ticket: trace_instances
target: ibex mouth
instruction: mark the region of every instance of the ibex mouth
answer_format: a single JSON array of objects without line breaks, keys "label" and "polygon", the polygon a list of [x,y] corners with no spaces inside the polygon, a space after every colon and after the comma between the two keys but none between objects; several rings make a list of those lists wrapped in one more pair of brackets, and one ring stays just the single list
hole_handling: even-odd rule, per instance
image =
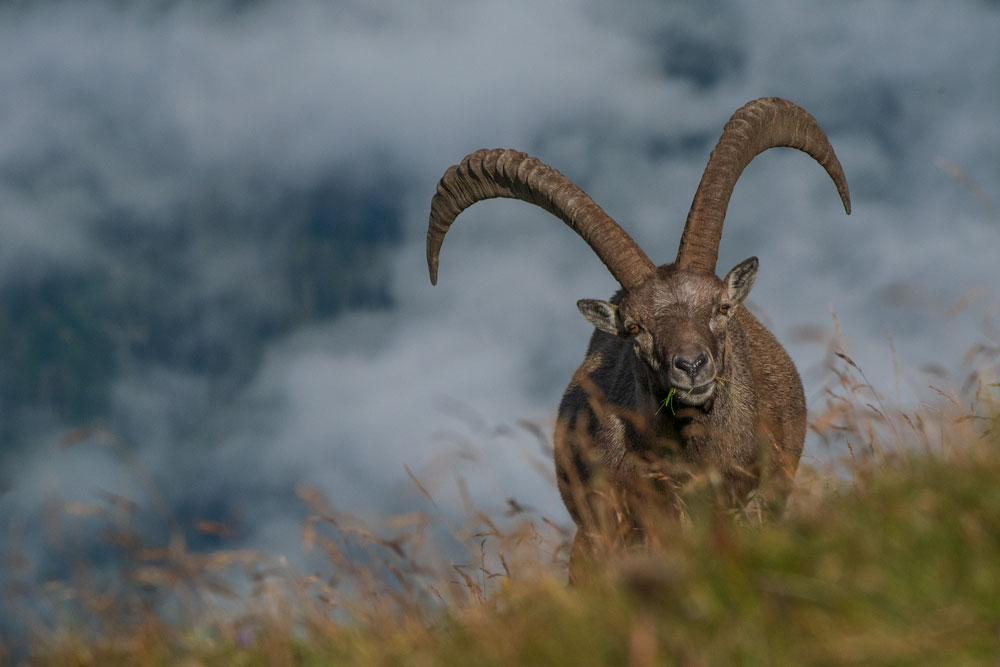
[{"label": "ibex mouth", "polygon": [[675,400],[683,404],[693,406],[700,406],[710,399],[714,395],[715,381],[710,382],[694,387],[676,387]]}]

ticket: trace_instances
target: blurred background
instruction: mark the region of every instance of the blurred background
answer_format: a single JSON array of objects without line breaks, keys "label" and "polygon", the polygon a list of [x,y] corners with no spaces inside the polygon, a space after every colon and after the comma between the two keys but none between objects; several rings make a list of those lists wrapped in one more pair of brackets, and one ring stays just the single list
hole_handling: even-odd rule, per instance
[{"label": "blurred background", "polygon": [[[171,516],[196,550],[235,545],[299,559],[303,506],[295,486],[310,483],[343,512],[388,514],[430,509],[404,465],[426,486],[444,514],[460,510],[464,492],[487,511],[502,511],[510,497],[561,524],[570,523],[550,477],[545,446],[561,393],[584,352],[591,329],[575,308],[577,298],[609,298],[617,285],[586,245],[556,219],[525,203],[491,200],[465,212],[444,243],[438,287],[427,279],[423,245],[430,199],[444,169],[479,147],[512,147],[534,154],[584,187],[659,263],[673,260],[688,207],[712,147],[729,115],[749,99],[773,95],[791,98],[817,117],[845,166],[855,211],[846,217],[827,174],[805,154],[775,149],[755,159],[735,189],[723,236],[718,272],[753,254],[762,260],[751,306],[783,341],[802,372],[811,409],[822,409],[829,341],[841,330],[840,346],[886,396],[903,403],[927,400],[930,385],[961,393],[976,344],[995,344],[1000,213],[1000,3],[990,0],[804,3],[788,0],[728,1],[463,0],[44,2],[0,1],[0,541],[23,556],[20,576],[44,582],[65,570],[67,546],[100,563],[108,548],[62,507],[124,497],[154,517],[147,538],[156,541]],[[821,462],[843,454],[810,439],[805,461]],[[200,519],[228,526],[223,536],[188,530]]]}]

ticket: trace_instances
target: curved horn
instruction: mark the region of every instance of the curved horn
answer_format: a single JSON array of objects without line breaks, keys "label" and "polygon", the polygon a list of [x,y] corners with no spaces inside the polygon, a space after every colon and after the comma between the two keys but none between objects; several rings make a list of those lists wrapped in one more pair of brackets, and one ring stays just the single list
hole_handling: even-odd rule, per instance
[{"label": "curved horn", "polygon": [[823,166],[835,184],[848,215],[851,209],[848,187],[842,168],[825,134],[811,115],[799,106],[780,98],[762,98],[748,103],[734,113],[725,126],[723,133],[711,154],[688,215],[680,243],[676,264],[681,268],[714,273],[725,215],[733,189],[743,170],[756,155],[772,147],[793,147],[807,153]]},{"label": "curved horn", "polygon": [[438,257],[443,239],[450,226],[462,211],[478,201],[499,197],[513,198],[537,205],[560,218],[586,241],[625,290],[639,286],[657,268],[629,235],[585,193],[559,172],[522,152],[500,149],[482,149],[465,157],[460,164],[450,167],[438,183],[436,195],[432,198],[427,241],[427,261],[432,285],[437,283]]}]

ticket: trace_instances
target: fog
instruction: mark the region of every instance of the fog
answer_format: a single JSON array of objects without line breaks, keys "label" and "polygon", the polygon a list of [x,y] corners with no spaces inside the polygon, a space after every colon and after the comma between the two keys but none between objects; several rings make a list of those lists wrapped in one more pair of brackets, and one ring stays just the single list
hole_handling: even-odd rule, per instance
[{"label": "fog", "polygon": [[[487,201],[462,214],[443,246],[438,287],[429,284],[423,250],[430,199],[444,169],[479,147],[512,147],[535,154],[585,188],[658,262],[672,262],[688,207],[708,155],[728,116],[747,100],[768,95],[786,96],[815,114],[839,155],[852,190],[853,214],[845,216],[833,185],[821,168],[800,152],[772,150],[746,169],[731,201],[719,259],[720,273],[753,254],[762,262],[751,305],[785,344],[803,375],[811,409],[822,408],[826,345],[802,338],[803,330],[833,334],[835,312],[847,351],[876,386],[901,403],[927,400],[927,384],[961,386],[964,355],[995,315],[1000,183],[1000,6],[990,2],[793,3],[637,2],[623,8],[582,0],[505,3],[382,0],[332,3],[160,4],[129,10],[112,3],[13,3],[0,9],[0,287],[5,295],[5,352],[0,532],[18,525],[38,579],[60,570],[39,518],[52,499],[95,502],[100,489],[152,503],[153,486],[179,516],[233,522],[241,545],[298,558],[303,505],[293,492],[297,483],[313,483],[340,509],[359,513],[427,510],[404,465],[425,482],[445,512],[460,511],[457,479],[464,478],[476,502],[495,511],[511,496],[561,524],[570,521],[543,466],[544,450],[521,420],[549,429],[560,397],[592,331],[574,307],[577,298],[608,298],[617,286],[586,244],[545,212],[519,202]],[[19,366],[39,332],[54,331],[52,346],[32,353],[53,365]],[[836,455],[810,440],[806,456],[821,461]],[[327,245],[299,245],[305,229]],[[90,428],[67,450],[67,431]],[[70,350],[79,373],[59,361]]]}]

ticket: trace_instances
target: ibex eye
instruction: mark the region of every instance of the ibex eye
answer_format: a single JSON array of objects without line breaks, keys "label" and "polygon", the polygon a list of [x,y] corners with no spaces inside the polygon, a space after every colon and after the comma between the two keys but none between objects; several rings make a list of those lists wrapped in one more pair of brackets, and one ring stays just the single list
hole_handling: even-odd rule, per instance
[{"label": "ibex eye", "polygon": [[633,335],[638,334],[640,330],[640,326],[634,323],[630,323],[627,327],[628,332]]},{"label": "ibex eye", "polygon": [[727,315],[731,309],[731,305],[723,303],[718,306],[718,312],[723,315]]}]

